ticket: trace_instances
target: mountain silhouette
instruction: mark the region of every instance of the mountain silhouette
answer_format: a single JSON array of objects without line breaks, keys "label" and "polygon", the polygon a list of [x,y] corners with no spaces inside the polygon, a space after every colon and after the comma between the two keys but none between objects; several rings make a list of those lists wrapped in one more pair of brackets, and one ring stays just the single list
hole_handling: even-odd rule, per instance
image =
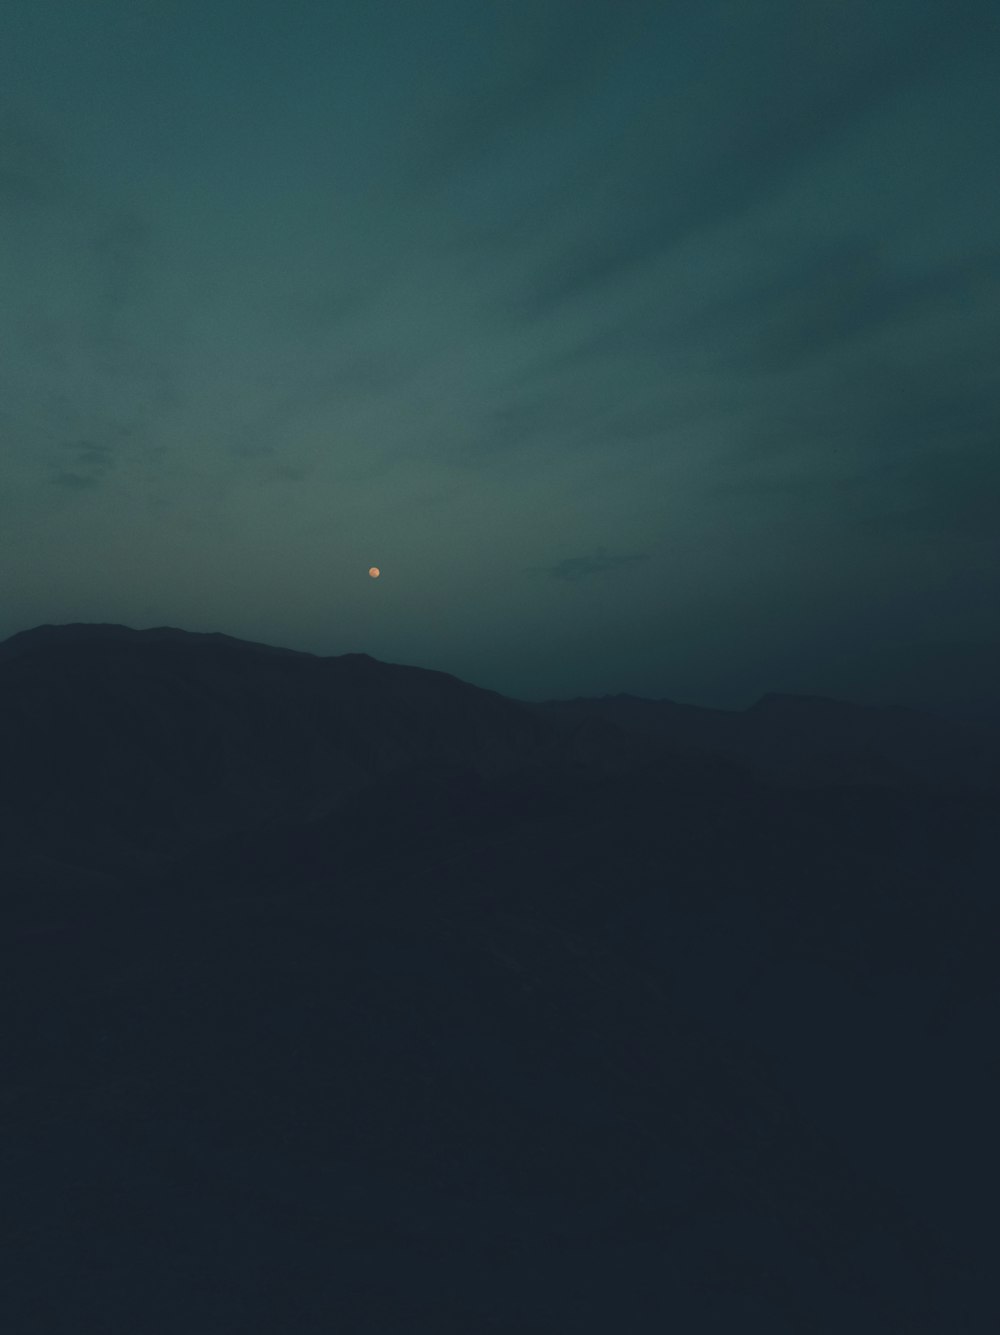
[{"label": "mountain silhouette", "polygon": [[527,704],[437,673],[354,654],[328,658],[182,630],[76,625],[36,627],[0,644],[4,1165],[0,1173],[7,1331],[273,1332],[730,1332],[984,1332],[995,1328],[991,1226],[997,1183],[991,1148],[1000,1108],[989,1066],[1000,1012],[994,978],[1000,834],[996,753],[977,730],[913,711],[773,695],[740,712],[623,697]]},{"label": "mountain silhouette", "polygon": [[965,790],[1000,788],[1000,747],[991,731],[901,706],[864,706],[820,697],[768,693],[746,711],[728,711],[625,696],[550,702],[533,707],[547,717],[574,722],[600,719],[644,739],[656,739],[663,748],[679,755],[721,757],[767,781],[796,786],[855,784]]}]

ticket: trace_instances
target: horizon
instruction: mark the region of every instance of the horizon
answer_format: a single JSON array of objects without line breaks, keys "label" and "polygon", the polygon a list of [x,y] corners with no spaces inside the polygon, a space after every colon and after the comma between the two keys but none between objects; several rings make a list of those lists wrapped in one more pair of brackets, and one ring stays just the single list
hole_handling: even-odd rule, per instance
[{"label": "horizon", "polygon": [[[733,706],[705,704],[672,696],[645,696],[627,691],[609,691],[594,695],[546,696],[536,698],[515,696],[501,691],[494,692],[517,703],[534,704],[630,699],[642,702],[670,704],[690,709],[728,713],[743,713],[753,710],[770,701],[793,700],[842,705],[863,710],[896,710],[936,716],[955,723],[992,728],[1000,725],[1000,720],[987,713],[971,714],[938,709],[904,703],[890,699],[862,700],[822,693],[766,689],[749,704]],[[390,666],[410,668],[447,676],[482,690],[495,691],[492,687],[433,666],[379,658],[363,651],[347,650],[337,653],[321,653],[266,641],[250,640],[221,631],[193,631],[183,627],[168,625],[135,627],[123,623],[101,622],[70,622],[66,623],[43,623],[17,631],[0,640],[0,649],[10,642],[46,631],[123,631],[138,635],[160,632],[196,639],[221,639],[247,648],[297,654],[324,659],[346,657],[363,658]]]}]

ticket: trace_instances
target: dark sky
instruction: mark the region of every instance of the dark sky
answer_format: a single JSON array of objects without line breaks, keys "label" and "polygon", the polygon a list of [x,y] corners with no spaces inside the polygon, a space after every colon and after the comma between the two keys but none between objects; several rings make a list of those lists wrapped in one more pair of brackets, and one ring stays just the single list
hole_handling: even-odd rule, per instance
[{"label": "dark sky", "polygon": [[525,698],[623,692],[742,707],[766,690],[816,691],[858,699],[984,704],[1000,671],[1000,79],[1000,24],[987,0],[654,0],[4,0],[0,40],[0,637],[42,622],[107,621],[209,630],[325,653],[357,652],[438,669]]}]

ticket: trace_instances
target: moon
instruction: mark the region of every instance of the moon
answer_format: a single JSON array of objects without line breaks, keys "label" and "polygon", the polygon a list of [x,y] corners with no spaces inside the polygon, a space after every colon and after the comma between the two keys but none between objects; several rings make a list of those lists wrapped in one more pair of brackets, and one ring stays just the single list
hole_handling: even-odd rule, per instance
[{"label": "moon", "polygon": [[376,579],[380,576],[380,570],[377,566],[373,566],[369,568],[368,574],[371,578]]}]

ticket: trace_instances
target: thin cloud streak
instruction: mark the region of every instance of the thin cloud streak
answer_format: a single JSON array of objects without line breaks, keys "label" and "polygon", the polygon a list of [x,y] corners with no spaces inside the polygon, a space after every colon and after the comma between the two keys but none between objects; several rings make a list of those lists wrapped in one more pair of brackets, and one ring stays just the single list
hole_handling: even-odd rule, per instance
[{"label": "thin cloud streak", "polygon": [[598,547],[593,552],[564,559],[550,566],[530,568],[530,572],[545,575],[557,580],[576,582],[594,577],[639,562],[650,559],[648,553],[636,553],[615,555],[609,554],[605,547]]}]

